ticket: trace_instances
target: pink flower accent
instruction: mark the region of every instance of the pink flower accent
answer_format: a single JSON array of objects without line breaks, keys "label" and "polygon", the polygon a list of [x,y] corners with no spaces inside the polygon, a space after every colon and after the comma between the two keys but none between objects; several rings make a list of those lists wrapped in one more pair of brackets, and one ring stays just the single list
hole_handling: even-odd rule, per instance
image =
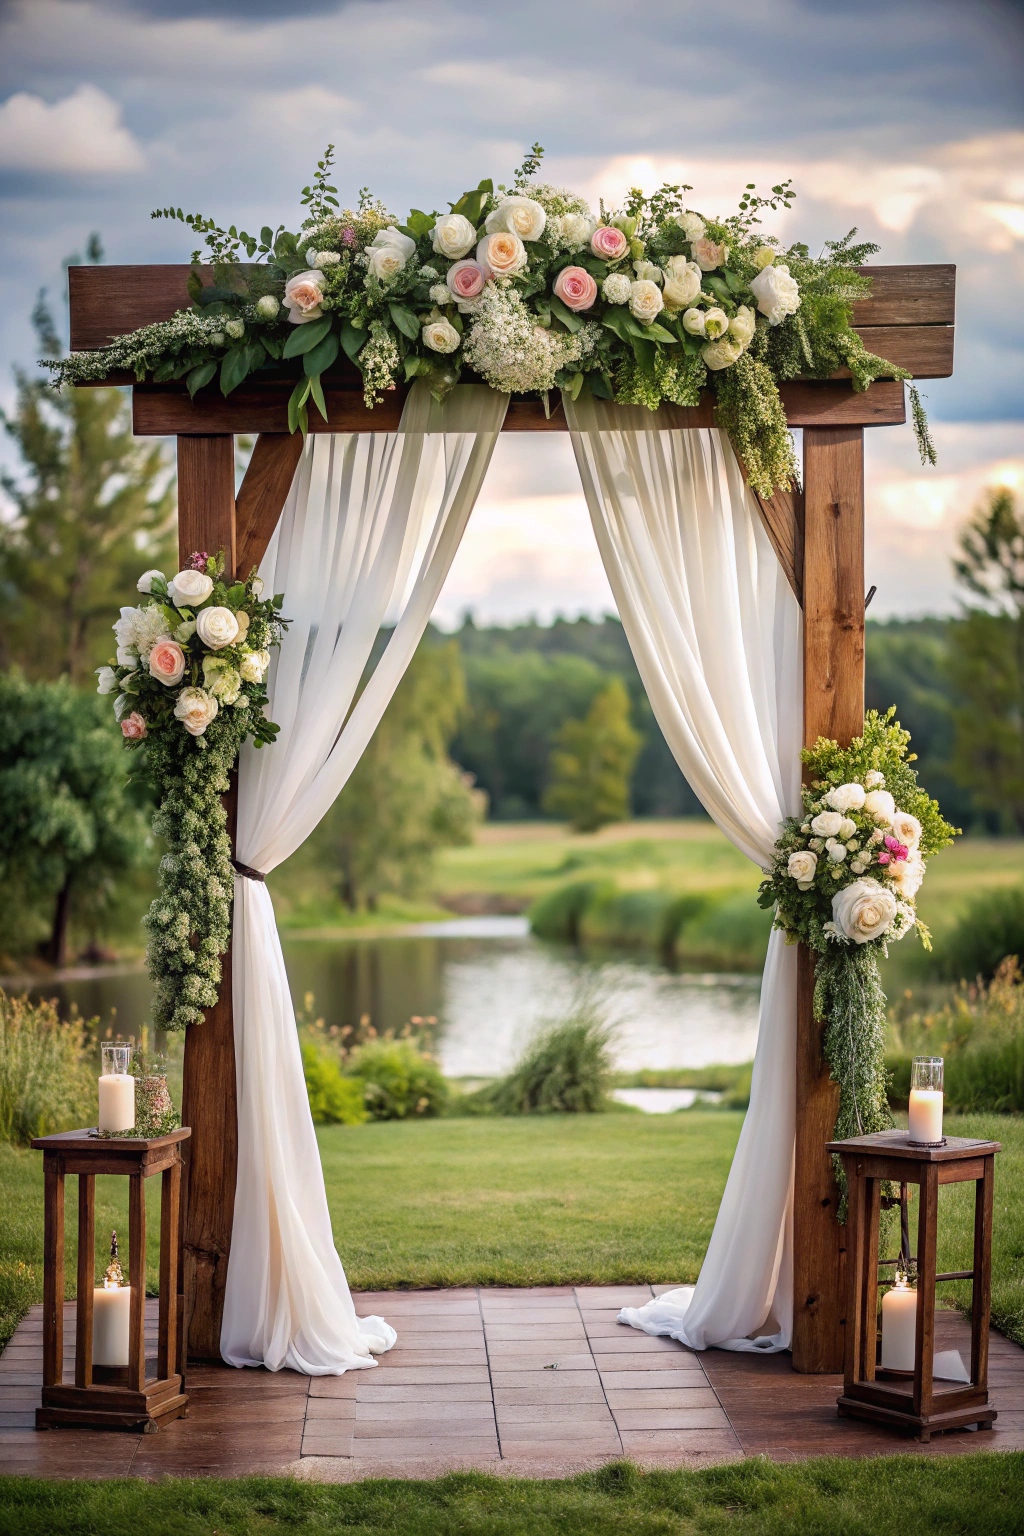
[{"label": "pink flower accent", "polygon": [[158,642],[151,650],[148,661],[150,675],[166,686],[172,686],[180,682],[186,668],[186,658],[182,648],[175,640],[167,639]]},{"label": "pink flower accent", "polygon": [[194,552],[189,558],[186,568],[196,570],[205,573],[208,561],[210,557],[206,551]]},{"label": "pink flower accent", "polygon": [[597,295],[597,285],[593,276],[584,269],[577,266],[570,266],[563,269],[558,275],[554,284],[554,293],[570,310],[581,311],[589,309],[595,302]]},{"label": "pink flower accent", "polygon": [[887,835],[884,839],[884,845],[895,860],[905,860],[908,856],[909,848],[891,835]]},{"label": "pink flower accent", "polygon": [[449,269],[446,280],[449,289],[459,300],[471,300],[481,293],[488,276],[488,272],[483,265],[473,259],[464,259],[457,262]]},{"label": "pink flower accent", "polygon": [[615,226],[598,226],[591,239],[591,250],[595,256],[608,261],[615,261],[626,255],[629,249],[629,242],[625,234]]},{"label": "pink flower accent", "polygon": [[877,856],[879,864],[884,866],[889,864],[891,860],[891,855],[886,852],[879,852],[878,856]]},{"label": "pink flower accent", "polygon": [[140,740],[146,737],[148,733],[146,721],[140,713],[133,711],[129,716],[120,722],[123,736],[125,740]]},{"label": "pink flower accent", "polygon": [[351,227],[346,227],[341,233],[341,243],[349,247],[354,246],[357,242],[357,237],[355,229]]}]

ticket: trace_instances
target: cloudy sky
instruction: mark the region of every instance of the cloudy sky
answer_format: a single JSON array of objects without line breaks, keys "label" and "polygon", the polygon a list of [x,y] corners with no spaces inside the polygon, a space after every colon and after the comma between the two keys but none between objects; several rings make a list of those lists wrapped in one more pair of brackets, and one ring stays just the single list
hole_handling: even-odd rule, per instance
[{"label": "cloudy sky", "polygon": [[[881,245],[883,262],[956,262],[959,274],[956,376],[925,386],[941,458],[937,470],[920,469],[909,429],[869,432],[869,580],[879,586],[875,614],[941,611],[955,604],[947,565],[956,525],[991,484],[1024,485],[1024,8],[1015,0],[653,0],[515,0],[502,6],[460,0],[0,0],[0,396],[10,399],[10,364],[33,358],[28,312],[40,285],[61,296],[61,261],[98,229],[111,262],[184,260],[191,246],[185,231],[148,219],[152,207],[171,202],[247,226],[296,222],[297,195],[328,139],[337,145],[339,189],[349,201],[367,184],[401,215],[411,206],[442,207],[485,175],[505,180],[534,138],[546,145],[545,175],[613,203],[628,185],[691,182],[693,207],[729,212],[743,183],[792,176],[799,195],[793,211],[770,228],[813,245],[856,226]],[[442,600],[440,617],[453,623],[467,605],[485,619],[601,610],[610,605],[566,441],[505,437]]]}]

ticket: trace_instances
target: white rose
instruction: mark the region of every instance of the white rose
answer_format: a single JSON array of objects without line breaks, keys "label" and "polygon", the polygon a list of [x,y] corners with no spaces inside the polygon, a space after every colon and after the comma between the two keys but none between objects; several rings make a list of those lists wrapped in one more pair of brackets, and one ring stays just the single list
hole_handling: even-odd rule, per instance
[{"label": "white rose", "polygon": [[876,770],[871,770],[865,776],[865,785],[868,790],[883,787],[885,783],[885,775]]},{"label": "white rose", "polygon": [[168,585],[169,596],[176,607],[193,607],[206,600],[213,590],[214,582],[210,576],[203,572],[192,570],[184,570],[178,572],[171,580]]},{"label": "white rose", "polygon": [[701,357],[707,367],[716,371],[734,365],[742,355],[744,349],[741,343],[727,335],[718,340],[706,343],[701,350]]},{"label": "white rose", "polygon": [[197,687],[189,687],[180,691],[174,707],[174,716],[182,722],[186,730],[193,736],[202,735],[218,713],[218,701],[211,693]]},{"label": "white rose", "polygon": [[247,612],[243,610],[238,610],[235,614],[236,621],[238,625],[238,643],[244,641],[247,635],[250,623],[250,618]]},{"label": "white rose", "polygon": [[523,241],[538,241],[544,231],[547,219],[546,211],[538,201],[522,196],[513,196],[503,200],[496,209],[487,216],[485,228],[487,234],[505,232],[516,235]]},{"label": "white rose", "polygon": [[368,249],[372,250],[387,247],[394,248],[400,251],[405,259],[404,264],[414,253],[416,246],[416,241],[393,226],[388,226],[376,234]]},{"label": "white rose", "polygon": [[321,317],[322,311],[324,275],[321,270],[314,268],[294,274],[285,284],[283,304],[289,312],[289,321],[296,324],[306,323]]},{"label": "white rose", "polygon": [[607,303],[616,304],[623,304],[628,303],[631,295],[632,282],[626,273],[616,272],[605,278],[601,290],[602,296]]},{"label": "white rose", "polygon": [[897,902],[892,892],[873,879],[866,877],[856,880],[835,894],[832,901],[833,920],[841,933],[855,943],[862,944],[882,936],[890,927],[897,912]]},{"label": "white rose", "polygon": [[804,890],[809,889],[814,880],[817,864],[817,857],[815,853],[808,851],[799,851],[791,854],[788,859],[787,872],[798,884],[799,888]]},{"label": "white rose", "polygon": [[643,323],[652,323],[664,306],[663,296],[657,284],[649,280],[638,280],[631,283],[629,307],[634,317]]},{"label": "white rose", "polygon": [[430,322],[423,327],[421,333],[423,344],[429,349],[439,353],[450,353],[457,349],[461,339],[460,334],[447,319],[442,318]]},{"label": "white rose", "polygon": [[816,816],[811,823],[812,830],[820,837],[835,837],[839,832],[844,818],[836,812],[826,811]]},{"label": "white rose", "polygon": [[256,575],[252,580],[251,585],[251,590],[254,598],[258,599],[262,597],[265,587],[263,579]]},{"label": "white rose", "polygon": [[662,268],[656,263],[641,259],[633,261],[635,280],[643,280],[655,282],[660,286],[664,276]]},{"label": "white rose", "polygon": [[754,312],[746,306],[740,306],[735,317],[729,321],[729,335],[746,348],[754,337],[756,326]]},{"label": "white rose", "polygon": [[705,320],[704,311],[695,308],[691,308],[685,311],[682,321],[685,330],[691,334],[701,336],[705,335]]},{"label": "white rose", "polygon": [[465,257],[477,241],[477,231],[471,222],[462,214],[452,213],[437,220],[432,231],[432,242],[433,250],[444,257],[454,260]]},{"label": "white rose", "polygon": [[854,809],[859,809],[863,807],[865,802],[865,793],[863,787],[857,783],[848,783],[836,787],[829,791],[826,797],[827,804],[835,810],[844,813]]},{"label": "white rose", "polygon": [[728,256],[729,248],[726,244],[716,242],[705,236],[693,241],[691,246],[693,258],[696,263],[703,272],[709,272],[724,266]]},{"label": "white rose", "polygon": [[274,294],[265,294],[258,299],[256,306],[257,313],[262,319],[270,321],[276,319],[280,309],[280,302]]},{"label": "white rose", "polygon": [[196,620],[198,637],[213,650],[219,650],[234,643],[239,636],[240,628],[234,612],[230,608],[216,606],[200,610]]},{"label": "white rose", "polygon": [[854,837],[857,830],[856,823],[848,817],[844,817],[842,821],[837,835],[845,842]]},{"label": "white rose", "polygon": [[829,839],[826,845],[826,849],[831,860],[835,863],[841,863],[847,858],[847,850],[844,844],[834,839]]},{"label": "white rose", "polygon": [[727,333],[729,325],[728,317],[720,307],[713,307],[704,312],[704,334],[712,341],[719,339]]},{"label": "white rose", "polygon": [[850,869],[857,875],[863,874],[867,866],[860,857],[851,861]]},{"label": "white rose", "polygon": [[683,212],[676,217],[676,223],[683,232],[686,239],[692,243],[704,238],[706,230],[705,222],[695,213],[691,212]]},{"label": "white rose", "polygon": [[925,874],[925,862],[919,852],[911,851],[905,860],[893,860],[886,870],[887,877],[902,898],[911,899],[915,896],[921,885]]},{"label": "white rose", "polygon": [[381,245],[367,250],[368,266],[369,272],[379,280],[389,279],[400,273],[407,264],[407,258],[397,245]]},{"label": "white rose", "polygon": [[249,653],[242,658],[240,665],[241,676],[247,682],[259,684],[263,682],[270,662],[270,655],[268,650],[264,649],[259,651]]},{"label": "white rose", "polygon": [[787,265],[771,265],[764,268],[750,283],[750,288],[757,301],[758,309],[767,316],[770,324],[774,326],[779,324],[789,315],[796,313],[801,303],[797,282],[792,278]]},{"label": "white rose", "polygon": [[116,648],[116,659],[119,666],[133,666],[138,660],[138,652],[133,648],[129,648],[118,645]]},{"label": "white rose", "polygon": [[528,266],[528,255],[522,240],[515,232],[499,231],[487,234],[477,245],[476,261],[496,277],[514,276]]},{"label": "white rose", "polygon": [[154,578],[158,578],[161,583],[165,583],[166,579],[161,571],[156,569],[152,569],[145,572],[139,579],[137,583],[137,589],[140,593],[147,594],[152,593],[152,584]]},{"label": "white rose", "polygon": [[702,277],[701,270],[695,263],[687,261],[684,256],[672,256],[667,262],[663,274],[663,295],[666,308],[675,310],[684,309],[695,301],[700,292]]},{"label": "white rose", "polygon": [[113,668],[109,666],[103,666],[95,670],[98,678],[97,693],[101,695],[107,695],[116,691],[118,684],[117,676]]},{"label": "white rose", "polygon": [[908,813],[896,811],[891,820],[891,833],[898,841],[909,849],[916,849],[920,841],[922,828],[918,819]]},{"label": "white rose", "polygon": [[890,823],[896,813],[895,801],[891,793],[885,790],[876,789],[866,794],[863,804],[863,809],[866,814],[881,822]]}]

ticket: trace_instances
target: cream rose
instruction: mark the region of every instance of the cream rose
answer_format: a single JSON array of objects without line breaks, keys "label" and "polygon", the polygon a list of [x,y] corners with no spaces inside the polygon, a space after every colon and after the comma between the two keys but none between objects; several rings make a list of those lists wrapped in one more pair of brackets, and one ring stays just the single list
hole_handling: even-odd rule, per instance
[{"label": "cream rose", "polygon": [[880,937],[888,930],[897,914],[897,903],[894,894],[872,878],[866,877],[857,880],[836,893],[832,901],[833,920],[840,933],[854,943],[863,944]]},{"label": "cream rose", "polygon": [[663,270],[663,296],[666,309],[674,310],[685,309],[698,297],[701,289],[702,274],[699,267],[682,256],[672,256]]},{"label": "cream rose", "polygon": [[424,345],[429,349],[438,353],[445,354],[455,351],[459,345],[461,338],[457,329],[446,319],[442,318],[428,322],[422,329],[421,336]]},{"label": "cream rose", "polygon": [[813,883],[817,866],[817,855],[809,851],[799,851],[791,854],[788,859],[787,872],[797,883],[799,888],[803,890],[809,889]]},{"label": "cream rose", "polygon": [[754,313],[748,306],[739,306],[736,316],[729,320],[729,335],[745,348],[749,345],[755,334],[756,326]]},{"label": "cream rose", "polygon": [[888,879],[902,898],[911,900],[920,889],[925,873],[925,862],[920,853],[912,850],[905,859],[893,860],[886,870]]},{"label": "cream rose", "polygon": [[854,837],[857,831],[856,823],[848,817],[844,817],[842,821],[837,835],[845,842]]},{"label": "cream rose", "polygon": [[476,256],[477,261],[496,277],[513,276],[525,269],[528,263],[528,256],[522,240],[517,234],[508,232],[494,232],[486,235],[478,244]]},{"label": "cream rose", "polygon": [[538,241],[544,231],[547,219],[546,211],[540,203],[528,197],[514,196],[505,199],[487,217],[485,224],[486,233],[490,235],[503,232],[515,235],[522,241]]},{"label": "cream rose", "polygon": [[725,312],[719,307],[712,307],[704,312],[704,334],[712,341],[718,340],[727,333],[729,326],[729,319]]},{"label": "cream rose", "polygon": [[683,327],[690,334],[700,336],[705,335],[705,316],[704,311],[694,308],[687,309],[682,318]]},{"label": "cream rose", "polygon": [[432,247],[435,252],[450,260],[456,260],[465,256],[473,247],[477,239],[477,230],[464,215],[452,213],[437,220],[432,231]]},{"label": "cream rose", "polygon": [[310,269],[296,274],[285,283],[283,305],[289,312],[290,323],[305,323],[321,317],[322,311],[324,275],[319,269]]},{"label": "cream rose", "polygon": [[871,770],[865,776],[865,785],[868,790],[884,787],[885,781],[885,775],[876,770]]},{"label": "cream rose", "polygon": [[663,269],[657,263],[643,259],[638,259],[633,262],[635,280],[647,280],[655,282],[660,287],[664,277]]},{"label": "cream rose", "polygon": [[399,274],[407,264],[407,258],[397,246],[383,245],[366,250],[368,270],[377,280],[386,280]]},{"label": "cream rose", "polygon": [[388,226],[378,232],[370,243],[368,250],[384,248],[393,248],[401,252],[404,258],[403,267],[416,250],[416,241],[393,226]]},{"label": "cream rose", "polygon": [[172,686],[180,682],[186,668],[186,659],[183,649],[176,641],[168,639],[157,642],[151,650],[149,656],[149,672],[152,677],[166,686]]},{"label": "cream rose", "polygon": [[741,343],[729,335],[725,335],[718,340],[708,342],[701,350],[701,357],[708,368],[717,371],[734,365],[742,355],[744,349]]},{"label": "cream rose", "polygon": [[692,243],[700,240],[704,237],[706,230],[705,222],[694,212],[683,212],[677,216],[676,223],[683,232],[686,239]]},{"label": "cream rose", "polygon": [[168,590],[172,603],[177,607],[194,607],[207,599],[213,590],[214,580],[204,572],[189,569],[178,572],[168,584]]},{"label": "cream rose", "polygon": [[728,256],[729,248],[726,244],[715,242],[705,235],[692,242],[691,248],[694,261],[703,272],[709,272],[725,265]]},{"label": "cream rose", "polygon": [[896,813],[895,801],[891,793],[885,790],[877,789],[866,794],[863,803],[863,809],[866,814],[881,822],[890,823]]},{"label": "cream rose", "polygon": [[864,806],[865,798],[865,791],[861,785],[855,782],[838,786],[829,791],[825,797],[827,804],[833,809],[844,814],[851,810],[859,809]]},{"label": "cream rose", "polygon": [[156,569],[150,569],[143,573],[137,583],[137,590],[144,594],[150,594],[153,589],[153,582],[155,577],[161,586],[166,585],[166,579],[163,573]]},{"label": "cream rose", "polygon": [[249,653],[242,658],[239,669],[242,677],[246,682],[259,684],[263,682],[270,663],[270,655],[268,650],[264,649]]},{"label": "cream rose", "polygon": [[239,638],[240,628],[235,613],[227,607],[216,606],[200,610],[196,620],[198,637],[213,650],[219,650],[234,643]]},{"label": "cream rose", "polygon": [[891,820],[891,834],[902,844],[912,850],[917,848],[920,842],[922,830],[921,824],[918,819],[908,813],[897,810]]},{"label": "cream rose", "polygon": [[194,736],[202,735],[218,714],[218,701],[212,694],[200,688],[189,687],[182,690],[177,699],[174,708],[174,716],[181,721],[187,731]]},{"label": "cream rose", "polygon": [[750,282],[750,288],[757,302],[758,309],[766,315],[771,325],[776,326],[788,316],[797,312],[801,302],[797,283],[790,274],[787,265],[771,265],[766,267]]},{"label": "cream rose", "polygon": [[836,839],[829,839],[826,845],[826,850],[830,859],[837,864],[842,863],[846,859],[848,851],[844,844]]},{"label": "cream rose", "polygon": [[814,833],[822,837],[834,837],[838,835],[843,822],[843,817],[835,811],[824,811],[815,816],[811,822],[811,827]]},{"label": "cream rose", "polygon": [[664,301],[660,288],[653,281],[642,279],[631,283],[629,307],[634,317],[642,323],[652,323],[664,307]]}]

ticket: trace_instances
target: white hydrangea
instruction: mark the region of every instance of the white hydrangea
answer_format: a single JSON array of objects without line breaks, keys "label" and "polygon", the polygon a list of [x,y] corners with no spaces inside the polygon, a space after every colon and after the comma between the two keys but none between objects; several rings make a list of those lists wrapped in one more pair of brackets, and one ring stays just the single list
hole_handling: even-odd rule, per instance
[{"label": "white hydrangea", "polygon": [[118,651],[137,653],[142,659],[146,659],[155,644],[161,640],[170,638],[170,629],[161,607],[155,604],[149,604],[138,608],[122,607],[120,619],[113,625]]},{"label": "white hydrangea", "polygon": [[463,350],[467,363],[483,376],[492,387],[504,393],[523,393],[549,390],[555,386],[555,374],[562,368],[591,356],[602,329],[593,323],[586,324],[574,335],[559,334],[539,326],[512,285],[504,282],[492,282],[487,285],[479,301],[477,316],[465,340]]},{"label": "white hydrangea", "polygon": [[625,272],[615,272],[606,277],[602,285],[602,296],[606,302],[614,304],[627,304],[631,298],[632,284],[630,277]]},{"label": "white hydrangea", "polygon": [[546,231],[549,243],[555,251],[565,250],[575,252],[588,246],[595,227],[594,218],[588,213],[570,212],[549,219]]},{"label": "white hydrangea", "polygon": [[437,284],[430,287],[429,292],[429,297],[432,303],[439,306],[443,306],[451,304],[454,300],[454,296],[446,284]]}]

